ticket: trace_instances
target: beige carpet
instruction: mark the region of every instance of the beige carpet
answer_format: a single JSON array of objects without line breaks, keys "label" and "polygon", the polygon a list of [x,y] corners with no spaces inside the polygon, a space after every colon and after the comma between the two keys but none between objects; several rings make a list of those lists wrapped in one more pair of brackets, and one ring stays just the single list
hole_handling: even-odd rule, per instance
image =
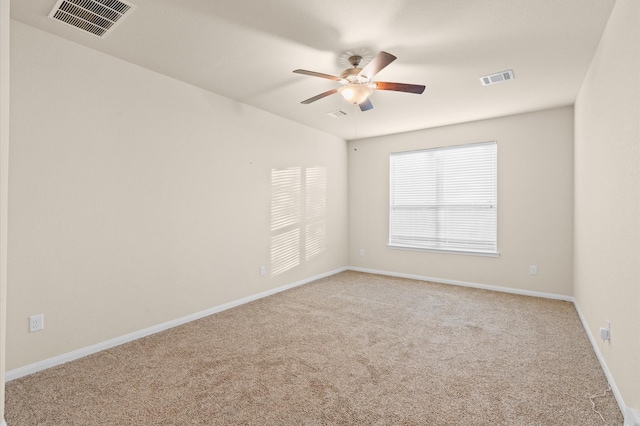
[{"label": "beige carpet", "polygon": [[[603,425],[603,421],[593,410],[588,395],[604,392],[608,385],[572,303],[351,272],[345,272],[42,372],[7,383],[6,418],[9,426],[40,425],[302,425]],[[609,426],[624,423],[611,392],[593,400]]]}]

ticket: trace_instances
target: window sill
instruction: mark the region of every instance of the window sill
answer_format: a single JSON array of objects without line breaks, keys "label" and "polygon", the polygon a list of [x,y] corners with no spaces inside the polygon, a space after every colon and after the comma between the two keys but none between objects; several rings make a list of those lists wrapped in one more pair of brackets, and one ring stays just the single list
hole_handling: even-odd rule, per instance
[{"label": "window sill", "polygon": [[465,255],[487,257],[492,257],[496,258],[500,256],[499,252],[468,251],[460,250],[437,249],[429,248],[422,248],[418,247],[404,246],[388,244],[387,247],[391,249],[430,252],[444,254],[452,254]]}]

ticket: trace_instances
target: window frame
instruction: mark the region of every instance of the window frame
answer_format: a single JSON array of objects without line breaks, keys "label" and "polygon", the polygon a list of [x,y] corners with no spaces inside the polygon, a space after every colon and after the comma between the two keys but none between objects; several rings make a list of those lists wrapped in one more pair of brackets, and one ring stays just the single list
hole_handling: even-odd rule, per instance
[{"label": "window frame", "polygon": [[[498,250],[498,144],[496,140],[490,141],[444,146],[407,151],[393,152],[389,153],[389,198],[388,203],[389,207],[388,226],[389,224],[388,242],[387,247],[393,249],[430,252],[492,257],[498,257],[500,254]],[[416,154],[427,152],[444,151],[469,147],[481,146],[482,145],[492,145],[494,149],[493,164],[489,167],[493,166],[493,197],[489,204],[490,208],[494,210],[494,221],[492,225],[495,231],[494,236],[493,245],[487,249],[475,248],[452,247],[451,245],[441,244],[439,248],[436,236],[430,239],[435,242],[432,246],[427,243],[418,243],[414,245],[397,242],[400,236],[392,234],[393,230],[394,203],[394,181],[393,156]],[[446,206],[435,204],[431,207],[437,211],[444,209]],[[435,171],[432,175],[438,179],[442,180],[441,172]],[[434,182],[432,191],[438,192],[438,184]],[[441,198],[442,194],[438,193],[436,199]],[[465,244],[468,244],[473,240],[469,239]],[[395,239],[396,242],[391,242]]]}]

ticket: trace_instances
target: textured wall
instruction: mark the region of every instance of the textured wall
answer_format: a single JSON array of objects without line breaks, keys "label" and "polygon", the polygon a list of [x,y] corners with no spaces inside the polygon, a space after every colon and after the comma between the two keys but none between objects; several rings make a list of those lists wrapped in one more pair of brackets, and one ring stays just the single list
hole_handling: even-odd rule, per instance
[{"label": "textured wall", "polygon": [[[557,109],[350,142],[349,147],[349,169],[350,265],[370,269],[409,274],[569,296],[572,295],[573,157],[573,108],[566,107]],[[496,258],[391,249],[386,246],[388,241],[389,179],[389,153],[493,140],[498,141],[498,249],[500,256]],[[538,275],[529,275],[529,265],[538,265]],[[359,256],[359,249],[365,249],[365,256]]]},{"label": "textured wall", "polygon": [[[6,363],[6,314],[7,302],[6,298],[7,292],[7,255],[8,183],[8,151],[10,134],[9,129],[10,107],[9,97],[10,85],[9,73],[10,69],[10,1],[0,0],[0,381],[4,382]],[[4,425],[4,414],[5,398],[4,385],[0,385],[0,424]]]},{"label": "textured wall", "polygon": [[[12,369],[346,266],[347,262],[347,162],[345,141],[160,75],[12,21],[12,142],[9,211],[10,218],[9,245],[8,369]],[[298,169],[298,179],[286,190],[301,214],[284,229],[272,232],[272,170]],[[288,266],[277,275],[272,274],[272,250],[287,248]],[[45,331],[27,334],[27,317],[39,313],[44,313]],[[278,240],[280,231],[297,232],[298,239]],[[259,272],[262,264],[267,268],[263,277]]]},{"label": "textured wall", "polygon": [[[575,106],[575,261],[575,297],[588,323],[608,367],[627,406],[640,409],[640,149],[640,34],[639,29],[640,13],[638,0],[618,0],[581,90]],[[598,328],[606,326],[607,319],[611,322],[611,341],[603,342],[599,337]]]}]

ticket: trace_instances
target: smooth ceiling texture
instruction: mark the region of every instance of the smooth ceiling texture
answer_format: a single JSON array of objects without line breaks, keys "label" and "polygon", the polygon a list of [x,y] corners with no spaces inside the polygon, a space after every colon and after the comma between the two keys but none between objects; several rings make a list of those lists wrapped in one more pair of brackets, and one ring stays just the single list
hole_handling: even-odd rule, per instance
[{"label": "smooth ceiling texture", "polygon": [[[428,0],[354,0],[350,1],[244,0],[133,0],[136,10],[103,39],[47,18],[56,0],[15,1],[11,3],[12,18],[119,58],[236,100],[347,139],[355,139],[445,125],[573,104],[599,41],[615,0]],[[376,80],[427,85],[423,95],[379,91],[372,94],[373,110],[362,113],[336,94],[305,106],[300,101],[338,86],[333,81],[291,73],[300,68],[336,75],[349,66],[345,59],[350,51],[370,58],[382,49],[399,58],[377,75]],[[516,80],[487,87],[480,85],[478,77],[513,68]],[[336,119],[325,114],[341,109],[348,114]]]}]

